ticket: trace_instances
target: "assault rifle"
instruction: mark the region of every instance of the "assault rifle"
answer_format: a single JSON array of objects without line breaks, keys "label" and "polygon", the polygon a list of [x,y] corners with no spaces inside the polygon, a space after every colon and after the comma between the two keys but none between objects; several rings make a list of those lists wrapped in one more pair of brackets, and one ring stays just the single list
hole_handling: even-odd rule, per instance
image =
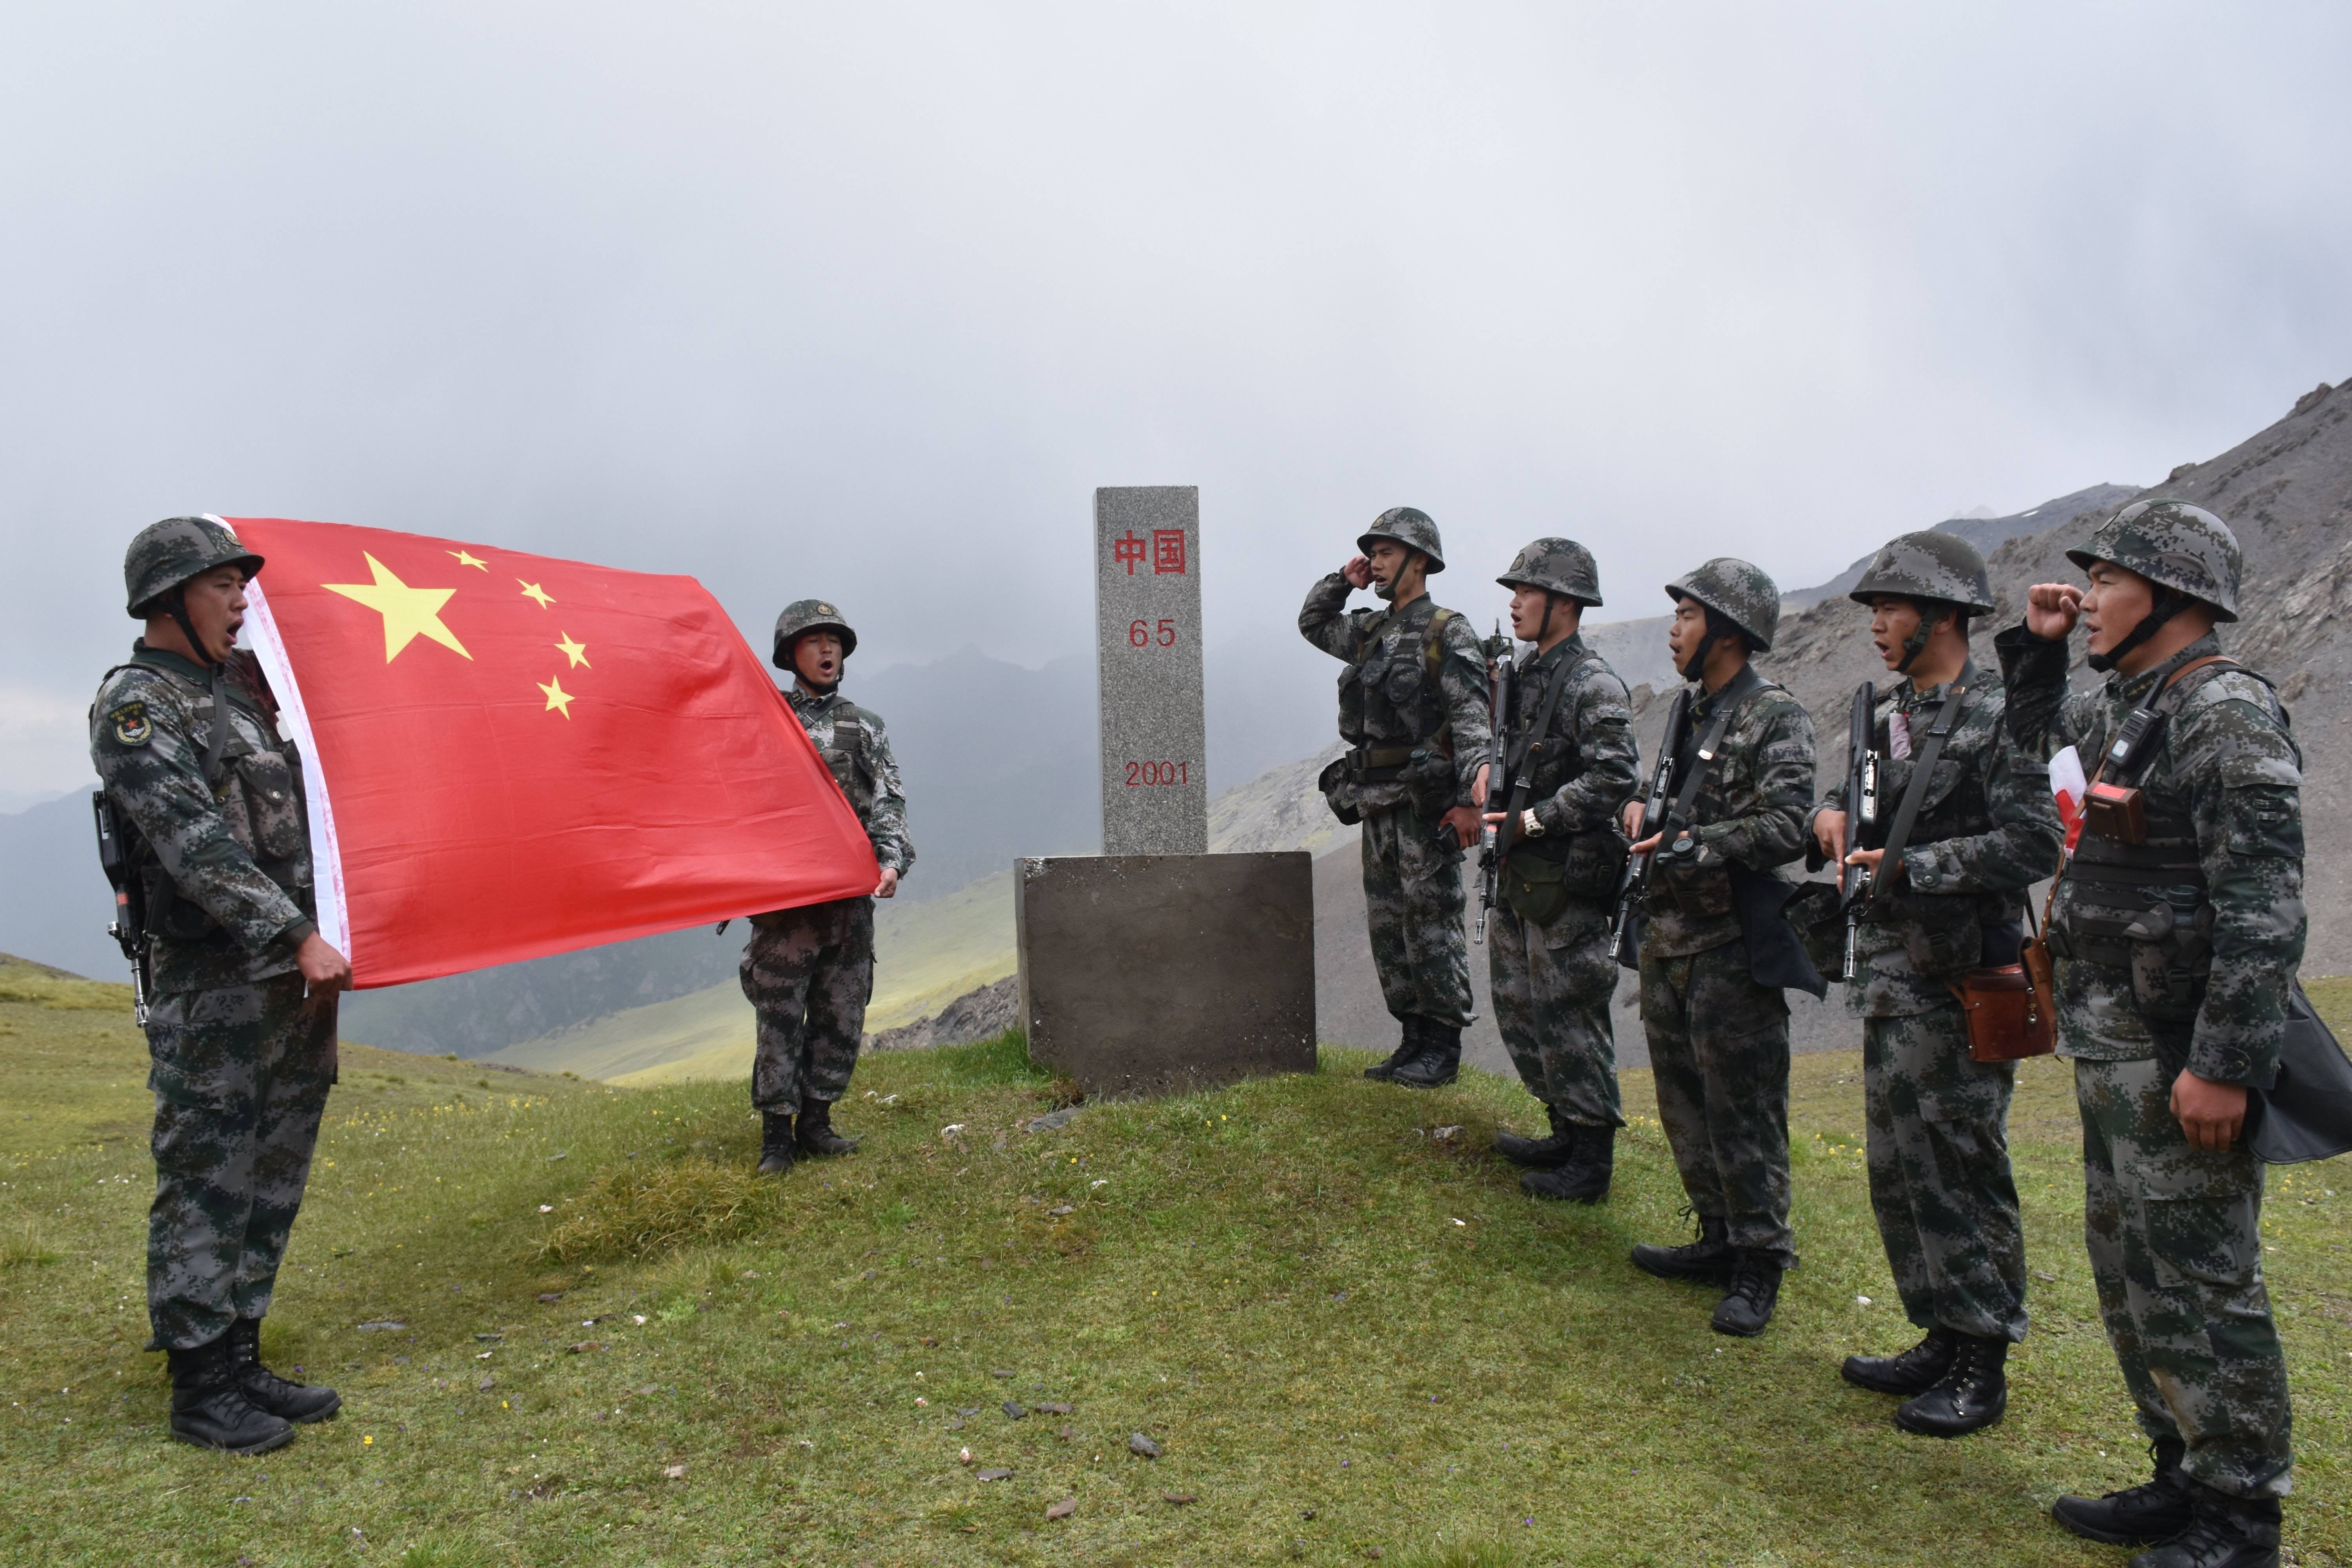
[{"label": "assault rifle", "polygon": [[[1652,781],[1644,801],[1640,825],[1633,837],[1636,843],[1668,828],[1668,792],[1676,759],[1687,737],[1690,689],[1686,687],[1678,692],[1668,717]],[[1654,870],[1655,848],[1629,856],[1619,881],[1608,953],[1611,962],[1622,963],[1641,903],[1646,896]]]},{"label": "assault rifle", "polygon": [[[1501,805],[1510,749],[1512,712],[1516,675],[1515,642],[1504,635],[1498,622],[1494,637],[1488,641],[1493,670],[1490,690],[1492,734],[1486,797],[1481,816],[1508,808]],[[1500,824],[1483,824],[1480,865],[1480,909],[1475,929],[1475,940],[1483,944],[1489,915],[1496,900],[1502,865],[1507,857],[1515,823],[1507,818]]]},{"label": "assault rifle", "polygon": [[[1879,758],[1874,749],[1875,693],[1872,683],[1865,681],[1857,689],[1851,710],[1846,795],[1847,816],[1845,848],[1848,855],[1860,848],[1879,847],[1867,842],[1877,836],[1881,816]],[[1840,864],[1841,908],[1845,922],[1842,978],[1849,983],[1857,976],[1859,930],[1874,890],[1874,879],[1866,866]]]},{"label": "assault rifle", "polygon": [[116,918],[108,929],[131,965],[136,1022],[142,1029],[148,1022],[147,977],[148,946],[144,887],[130,865],[130,858],[112,805],[103,789],[93,792],[92,800],[100,866],[115,893]]}]

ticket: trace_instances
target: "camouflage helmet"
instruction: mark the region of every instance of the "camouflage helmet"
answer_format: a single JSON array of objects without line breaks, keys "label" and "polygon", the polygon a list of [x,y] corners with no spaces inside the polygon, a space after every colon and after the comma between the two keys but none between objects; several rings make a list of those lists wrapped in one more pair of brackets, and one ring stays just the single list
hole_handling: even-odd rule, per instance
[{"label": "camouflage helmet", "polygon": [[844,659],[856,649],[856,635],[831,602],[812,598],[793,602],[782,612],[776,624],[772,661],[778,668],[790,668],[793,644],[803,635],[818,630],[833,630],[840,636]]},{"label": "camouflage helmet", "polygon": [[1771,647],[1780,614],[1780,594],[1775,584],[1760,568],[1737,558],[1717,557],[1664,586],[1672,599],[1690,598],[1723,616],[1763,650]]},{"label": "camouflage helmet", "polygon": [[2175,499],[2158,499],[2133,502],[2097,528],[2084,546],[2065,552],[2070,561],[2086,569],[2095,562],[2106,562],[2210,605],[2220,622],[2238,619],[2235,604],[2242,568],[2242,552],[2234,533],[2221,519],[2209,510]]},{"label": "camouflage helmet", "polygon": [[1359,550],[1368,553],[1378,541],[1389,539],[1424,554],[1428,561],[1426,574],[1433,574],[1444,569],[1439,531],[1433,519],[1415,507],[1394,507],[1381,513],[1358,540]]},{"label": "camouflage helmet", "polygon": [[158,598],[205,573],[224,565],[237,565],[248,581],[261,571],[265,558],[247,550],[226,523],[211,516],[181,516],[163,520],[142,530],[128,546],[124,564],[128,612],[133,618],[145,618]]},{"label": "camouflage helmet", "polygon": [[1597,566],[1591,552],[1575,541],[1551,535],[1534,541],[1519,552],[1505,574],[1496,580],[1506,587],[1529,586],[1559,595],[1585,606],[1600,606],[1602,603],[1598,585]]},{"label": "camouflage helmet", "polygon": [[1940,601],[1958,605],[1974,615],[1990,614],[1995,606],[1985,564],[1979,550],[1956,534],[1932,530],[1904,534],[1885,543],[1867,565],[1848,597],[1866,605],[1877,595],[1895,595]]}]

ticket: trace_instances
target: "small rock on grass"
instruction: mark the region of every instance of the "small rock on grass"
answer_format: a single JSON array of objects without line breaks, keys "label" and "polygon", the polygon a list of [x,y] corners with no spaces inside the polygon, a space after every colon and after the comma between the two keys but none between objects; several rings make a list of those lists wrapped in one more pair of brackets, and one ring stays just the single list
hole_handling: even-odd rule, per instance
[{"label": "small rock on grass", "polygon": [[1034,1413],[1066,1416],[1072,1414],[1072,1406],[1066,1403],[1039,1403],[1031,1407]]},{"label": "small rock on grass", "polygon": [[1015,1373],[1012,1370],[992,1370],[990,1375],[994,1378],[1004,1379],[1009,1379],[1014,1376]]},{"label": "small rock on grass", "polygon": [[553,1304],[559,1302],[562,1300],[564,1292],[559,1291],[541,1292],[537,1295],[537,1301],[541,1304]]},{"label": "small rock on grass", "polygon": [[1158,1445],[1140,1432],[1131,1434],[1127,1446],[1132,1453],[1146,1458],[1158,1458],[1162,1452]]},{"label": "small rock on grass", "polygon": [[988,1482],[1009,1479],[1014,1474],[1010,1468],[990,1468],[977,1471],[974,1478],[981,1482]]},{"label": "small rock on grass", "polygon": [[663,1473],[668,1479],[682,1479],[687,1472],[687,1466],[681,1463],[665,1467]]},{"label": "small rock on grass", "polygon": [[1016,1420],[1024,1418],[1028,1412],[1016,1402],[1008,1400],[1003,1402],[1001,1407],[1006,1417]]},{"label": "small rock on grass", "polygon": [[588,1353],[601,1351],[609,1347],[602,1342],[584,1341],[569,1345],[566,1353]]},{"label": "small rock on grass", "polygon": [[1068,1497],[1055,1502],[1047,1508],[1045,1517],[1049,1520],[1066,1519],[1075,1513],[1077,1505],[1076,1497]]},{"label": "small rock on grass", "polygon": [[1187,1492],[1178,1492],[1169,1491],[1162,1494],[1164,1501],[1172,1505],[1182,1506],[1193,1503],[1198,1500],[1197,1494]]}]

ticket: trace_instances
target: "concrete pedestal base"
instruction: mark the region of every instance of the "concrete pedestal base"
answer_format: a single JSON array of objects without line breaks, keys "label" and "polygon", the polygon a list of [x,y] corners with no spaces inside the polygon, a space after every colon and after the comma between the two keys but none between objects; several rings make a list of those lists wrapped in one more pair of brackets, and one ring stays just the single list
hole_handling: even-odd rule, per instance
[{"label": "concrete pedestal base", "polygon": [[1222,855],[1142,855],[1024,858],[1015,864],[1015,887],[1021,1013],[1033,1061],[1074,1078],[1089,1097],[1127,1098],[1205,1089],[1255,1076],[1315,1069],[1315,984],[1312,861],[1304,851]]}]

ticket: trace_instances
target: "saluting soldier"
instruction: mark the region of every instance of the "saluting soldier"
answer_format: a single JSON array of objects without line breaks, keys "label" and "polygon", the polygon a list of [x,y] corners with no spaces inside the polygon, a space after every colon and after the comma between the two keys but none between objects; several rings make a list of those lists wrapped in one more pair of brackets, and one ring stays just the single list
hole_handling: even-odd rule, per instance
[{"label": "saluting soldier", "polygon": [[1899,1296],[1922,1341],[1897,1355],[1847,1357],[1842,1375],[1858,1386],[1904,1397],[1893,1418],[1906,1430],[1949,1438],[1995,1424],[2005,1413],[2007,1350],[2026,1333],[2024,1242],[2005,1133],[2015,1064],[1973,1061],[1953,984],[1971,967],[2016,963],[2028,888],[2057,868],[2063,834],[2041,758],[2021,755],[2006,731],[2004,692],[1972,663],[1969,621],[1994,609],[1982,556],[1958,535],[1933,531],[1901,535],[1878,552],[1848,597],[1869,608],[1872,643],[1898,683],[1877,693],[1872,746],[1884,761],[1878,807],[1899,824],[1915,806],[1902,842],[1854,847],[1844,778],[1815,810],[1810,826],[1826,861],[1864,867],[1874,880],[1856,941],[1856,973],[1846,988],[1846,1008],[1863,1019],[1868,1165],[1874,1212]]},{"label": "saluting soldier", "polygon": [[787,699],[864,827],[881,871],[873,893],[759,915],[740,963],[740,982],[757,1017],[751,1098],[763,1121],[760,1173],[782,1173],[799,1154],[836,1155],[853,1152],[857,1142],[831,1126],[831,1107],[847,1091],[859,1049],[874,973],[874,898],[890,899],[915,858],[899,775],[881,716],[851,701],[838,691],[847,658],[856,647],[856,634],[831,603],[806,598],[786,606],[776,624],[772,661],[795,677]]},{"label": "saluting soldier", "polygon": [[125,557],[129,613],[146,623],[128,661],[107,671],[89,713],[91,754],[144,900],[156,1189],[148,1223],[148,1300],[152,1343],[167,1352],[173,1391],[169,1428],[174,1438],[241,1453],[263,1453],[292,1440],[295,1424],[324,1421],[341,1408],[335,1391],[281,1380],[260,1361],[261,1326],[305,1190],[320,1117],[337,1072],[336,994],[352,978],[345,957],[319,934],[299,753],[276,725],[277,705],[253,658],[234,648],[247,606],[244,586],[264,565],[223,522],[210,517],[173,517],[140,531]]},{"label": "saluting soldier", "polygon": [[[2062,1054],[2073,1057],[2084,1131],[2086,1237],[2105,1322],[2156,1463],[2150,1482],[2098,1499],[2062,1497],[2053,1512],[2074,1533],[2109,1543],[2161,1543],[2132,1560],[2136,1568],[2251,1568],[2276,1563],[2292,1459],[2287,1377],[2261,1264],[2262,1167],[2243,1139],[2249,1090],[2275,1081],[2289,995],[2305,942],[2299,748],[2268,680],[2223,657],[2214,625],[2236,619],[2242,556],[2233,532],[2213,513],[2175,500],[2129,504],[2069,554],[2089,584],[2032,586],[2023,624],[1997,637],[2017,742],[2039,757],[2073,744],[2095,776],[2095,795],[2073,857],[2059,875],[2051,921]],[[2079,621],[2101,686],[2069,695],[2067,639]],[[2107,790],[2132,792],[2102,807]]]},{"label": "saluting soldier", "polygon": [[[1401,1022],[1401,1044],[1365,1076],[1415,1088],[1442,1087],[1458,1075],[1461,1031],[1473,1020],[1462,876],[1463,847],[1478,837],[1489,727],[1486,658],[1480,642],[1465,618],[1430,599],[1425,579],[1445,568],[1436,524],[1418,508],[1400,507],[1384,511],[1358,541],[1360,553],[1310,589],[1297,623],[1305,638],[1348,665],[1339,683],[1339,730],[1350,748],[1318,781],[1340,821],[1362,824],[1360,854],[1372,955],[1388,1008]],[[1349,592],[1370,586],[1387,605],[1347,612]]]},{"label": "saluting soldier", "polygon": [[[1742,879],[1766,877],[1800,856],[1814,784],[1814,734],[1809,715],[1790,693],[1753,670],[1750,657],[1770,647],[1780,612],[1778,587],[1759,568],[1734,558],[1716,558],[1665,587],[1675,606],[1668,640],[1679,674],[1697,687],[1669,784],[1670,799],[1688,806],[1632,848],[1657,850],[1638,947],[1643,1014],[1661,1115],[1700,1234],[1696,1242],[1678,1247],[1636,1246],[1632,1261],[1649,1273],[1722,1287],[1711,1326],[1726,1334],[1754,1336],[1770,1322],[1784,1269],[1795,1261],[1790,1219],[1790,1184],[1788,1142],[1789,1009],[1779,986],[1759,982],[1735,898]],[[1639,831],[1642,801],[1624,808],[1628,836]]]},{"label": "saluting soldier", "polygon": [[1511,713],[1496,715],[1513,742],[1504,778],[1491,788],[1489,822],[1506,856],[1497,879],[1503,895],[1489,929],[1490,973],[1497,1027],[1527,1089],[1547,1108],[1550,1133],[1537,1139],[1499,1131],[1495,1150],[1528,1170],[1520,1184],[1536,1196],[1591,1203],[1607,1196],[1612,1174],[1614,1134],[1622,1124],[1610,1009],[1619,973],[1608,952],[1609,905],[1626,851],[1616,820],[1618,805],[1637,787],[1638,760],[1627,689],[1614,669],[1580,637],[1582,611],[1602,604],[1592,553],[1572,540],[1548,536],[1524,547],[1497,583],[1512,590],[1512,632],[1537,648],[1512,683]]}]

